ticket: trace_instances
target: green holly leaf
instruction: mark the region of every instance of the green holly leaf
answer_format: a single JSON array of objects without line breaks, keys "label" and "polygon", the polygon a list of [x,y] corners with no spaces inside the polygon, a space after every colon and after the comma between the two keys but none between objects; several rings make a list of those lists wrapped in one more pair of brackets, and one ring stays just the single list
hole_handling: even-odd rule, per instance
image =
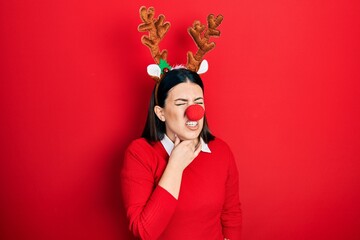
[{"label": "green holly leaf", "polygon": [[164,72],[163,70],[167,68],[169,70],[171,70],[172,69],[170,65],[165,61],[167,60],[160,59],[159,66],[161,70],[161,74],[165,73]]}]

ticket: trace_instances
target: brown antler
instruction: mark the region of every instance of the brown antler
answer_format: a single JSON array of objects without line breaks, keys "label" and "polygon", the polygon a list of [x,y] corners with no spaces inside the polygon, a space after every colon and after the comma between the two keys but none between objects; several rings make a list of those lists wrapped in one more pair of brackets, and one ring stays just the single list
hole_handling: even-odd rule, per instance
[{"label": "brown antler", "polygon": [[149,47],[152,57],[158,65],[161,59],[166,60],[167,56],[167,50],[160,51],[159,46],[160,41],[161,41],[167,32],[170,27],[170,22],[164,22],[164,18],[165,19],[164,15],[159,15],[158,19],[154,19],[155,12],[153,7],[149,7],[147,10],[145,6],[140,7],[140,16],[143,22],[138,27],[138,31],[143,32],[149,31],[149,36],[143,35],[141,39],[143,44]]},{"label": "brown antler", "polygon": [[188,28],[189,33],[195,42],[198,48],[198,50],[194,56],[192,52],[188,52],[187,57],[187,68],[193,71],[197,71],[199,67],[204,55],[215,47],[215,42],[209,42],[209,39],[211,36],[216,37],[220,36],[220,31],[216,29],[221,23],[223,19],[223,15],[219,15],[215,18],[214,14],[210,14],[207,19],[208,27],[206,30],[205,26],[198,21],[194,22],[192,27]]}]

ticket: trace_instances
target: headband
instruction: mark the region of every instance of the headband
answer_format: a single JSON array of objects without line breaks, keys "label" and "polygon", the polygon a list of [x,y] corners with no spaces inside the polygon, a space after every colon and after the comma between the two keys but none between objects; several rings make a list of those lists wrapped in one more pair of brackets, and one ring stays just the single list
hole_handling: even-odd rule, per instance
[{"label": "headband", "polygon": [[[142,35],[141,42],[149,48],[152,56],[156,64],[150,64],[147,68],[147,73],[156,81],[155,94],[155,100],[157,105],[157,92],[159,84],[166,73],[172,70],[172,67],[166,61],[168,53],[165,49],[161,51],[159,47],[159,44],[170,28],[170,22],[165,22],[165,16],[161,14],[156,18],[154,17],[155,11],[153,7],[146,8],[145,6],[142,6],[139,11],[142,22],[138,27],[138,32],[148,32],[148,35]],[[192,26],[188,28],[188,32],[194,41],[198,49],[195,55],[190,51],[187,54],[187,58],[186,69],[196,72],[200,74],[207,72],[208,68],[208,62],[202,58],[206,53],[215,48],[215,43],[210,41],[210,37],[220,37],[220,32],[217,28],[221,23],[223,19],[222,15],[215,16],[211,13],[207,18],[207,27],[197,20],[194,22]]]}]

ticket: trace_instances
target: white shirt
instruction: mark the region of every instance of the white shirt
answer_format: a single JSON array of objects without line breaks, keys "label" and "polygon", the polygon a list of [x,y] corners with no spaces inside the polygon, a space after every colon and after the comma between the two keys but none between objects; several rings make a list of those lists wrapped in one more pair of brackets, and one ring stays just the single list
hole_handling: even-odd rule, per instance
[{"label": "white shirt", "polygon": [[[170,156],[171,153],[174,147],[174,144],[166,134],[164,134],[164,138],[161,141],[162,144],[169,156]],[[202,152],[211,153],[211,151],[208,146],[208,144],[206,144],[202,138],[200,138],[201,146],[201,150]]]}]

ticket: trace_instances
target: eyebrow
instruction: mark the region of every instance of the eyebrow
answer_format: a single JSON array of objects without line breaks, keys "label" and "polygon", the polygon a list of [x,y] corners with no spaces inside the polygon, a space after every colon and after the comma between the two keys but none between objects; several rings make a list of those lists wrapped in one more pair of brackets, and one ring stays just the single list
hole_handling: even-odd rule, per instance
[{"label": "eyebrow", "polygon": [[188,100],[183,98],[179,98],[174,100],[175,101],[182,101],[187,102]]},{"label": "eyebrow", "polygon": [[[174,100],[175,101],[182,101],[187,102],[188,100],[183,98],[179,98]],[[194,101],[201,100],[203,100],[203,97],[198,97],[194,99]]]}]

